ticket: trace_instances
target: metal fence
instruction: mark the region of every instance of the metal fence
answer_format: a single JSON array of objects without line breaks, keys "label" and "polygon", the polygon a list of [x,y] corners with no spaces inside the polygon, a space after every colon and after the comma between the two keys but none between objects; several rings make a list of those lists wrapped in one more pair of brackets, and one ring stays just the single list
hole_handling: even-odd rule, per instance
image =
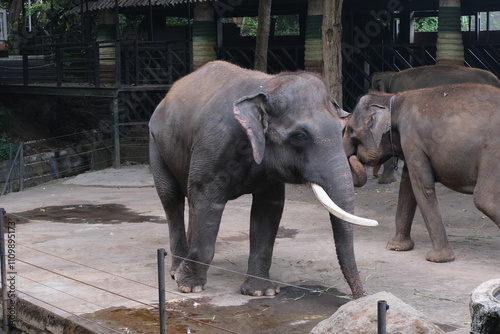
[{"label": "metal fence", "polygon": [[186,42],[98,41],[85,43],[71,42],[23,46],[20,51],[23,57],[0,61],[0,80],[5,84],[40,85],[52,85],[58,87],[69,85],[83,85],[97,87],[108,85],[119,87],[123,84],[128,85],[163,85],[170,84],[190,71],[189,47]]},{"label": "metal fence", "polygon": [[[432,43],[427,44],[390,44],[376,45],[363,48],[358,48],[348,45],[343,47],[343,89],[344,87],[343,100],[344,108],[348,111],[352,111],[359,97],[363,95],[369,90],[371,82],[371,75],[376,72],[391,71],[399,71],[410,68],[419,66],[435,64],[436,52],[436,46]],[[494,44],[490,43],[488,44],[473,43],[464,45],[465,61],[466,66],[484,69],[490,71],[500,78],[500,43]]]},{"label": "metal fence", "polygon": [[[0,163],[0,196],[61,178],[75,175],[93,170],[100,170],[111,166],[115,163],[114,144],[111,126],[105,126],[98,129],[45,139],[13,143],[9,143],[10,149],[9,159]],[[119,164],[141,164],[149,162],[148,141],[148,128],[147,123],[141,122],[120,124],[119,131],[120,160]]]}]

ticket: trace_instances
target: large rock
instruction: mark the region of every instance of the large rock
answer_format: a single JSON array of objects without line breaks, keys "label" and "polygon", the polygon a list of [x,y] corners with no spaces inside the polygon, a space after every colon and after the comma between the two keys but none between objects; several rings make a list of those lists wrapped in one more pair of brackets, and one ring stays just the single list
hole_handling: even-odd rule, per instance
[{"label": "large rock", "polygon": [[476,288],[471,294],[470,309],[472,319],[471,332],[475,333],[490,334],[496,334],[500,333],[500,279],[494,279],[483,283]]},{"label": "large rock", "polygon": [[386,316],[386,331],[390,334],[431,334],[445,333],[441,329],[431,322],[424,318],[422,314],[393,295],[387,292],[381,292],[376,294],[358,299],[350,302],[340,307],[337,312],[327,319],[319,323],[309,334],[337,333],[342,334],[377,334],[378,330],[378,324],[377,309],[379,300],[385,300],[389,306]]}]

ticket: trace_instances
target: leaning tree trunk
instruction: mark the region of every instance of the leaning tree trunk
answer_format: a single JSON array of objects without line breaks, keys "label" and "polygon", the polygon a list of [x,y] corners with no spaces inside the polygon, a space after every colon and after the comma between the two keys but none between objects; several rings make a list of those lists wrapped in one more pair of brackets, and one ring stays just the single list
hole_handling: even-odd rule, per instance
[{"label": "leaning tree trunk", "polygon": [[272,0],[259,0],[258,26],[256,40],[255,61],[254,68],[259,71],[266,72],[267,70],[267,62],[268,44],[270,31],[271,9]]},{"label": "leaning tree trunk", "polygon": [[461,28],[461,0],[439,0],[439,7],[438,30],[436,64],[453,64],[464,65],[464,52]]},{"label": "leaning tree trunk", "polygon": [[332,97],[336,99],[340,106],[342,106],[342,64],[341,49],[342,27],[341,23],[342,11],[342,0],[324,0],[324,6],[322,32],[323,56],[323,75],[325,79]]}]

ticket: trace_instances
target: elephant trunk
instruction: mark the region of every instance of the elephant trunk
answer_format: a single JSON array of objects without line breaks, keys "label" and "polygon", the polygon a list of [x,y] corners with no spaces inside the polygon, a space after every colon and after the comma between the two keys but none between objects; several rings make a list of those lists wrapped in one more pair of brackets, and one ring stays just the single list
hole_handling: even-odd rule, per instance
[{"label": "elephant trunk", "polygon": [[345,153],[348,158],[348,160],[352,176],[354,187],[361,187],[365,185],[367,181],[367,174],[366,169],[362,163],[358,159],[356,156],[356,148],[345,134],[343,137],[343,145]]},{"label": "elephant trunk", "polygon": [[353,179],[353,183],[355,187],[361,187],[365,185],[367,181],[367,172],[365,166],[359,161],[355,155],[353,155],[349,157],[349,163]]},{"label": "elephant trunk", "polygon": [[[348,170],[348,163],[345,155],[337,157],[331,165],[327,163],[331,167],[329,175],[330,176],[310,181],[317,184],[313,184],[313,188],[323,205],[325,205],[330,212],[330,216],[338,261],[344,276],[351,289],[354,298],[359,298],[363,296],[363,289],[356,264],[353,243],[353,227],[348,221],[360,222],[365,226],[376,226],[378,222],[371,220],[362,218],[351,215],[354,211],[354,191],[352,178]],[[331,208],[333,202],[336,208]]]}]

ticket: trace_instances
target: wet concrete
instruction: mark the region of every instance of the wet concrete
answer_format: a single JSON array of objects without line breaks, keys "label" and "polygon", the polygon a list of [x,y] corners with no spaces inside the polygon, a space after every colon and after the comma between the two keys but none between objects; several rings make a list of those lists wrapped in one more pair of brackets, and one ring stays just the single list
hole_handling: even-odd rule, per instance
[{"label": "wet concrete", "polygon": [[53,222],[81,224],[105,224],[134,223],[148,222],[157,223],[167,223],[164,218],[157,216],[142,215],[132,210],[121,204],[101,204],[97,205],[87,204],[78,204],[74,205],[47,206],[16,213],[10,217],[21,217],[36,220],[41,220]]},{"label": "wet concrete", "polygon": [[[253,298],[243,305],[223,307],[218,307],[210,304],[210,298],[194,299],[174,299],[167,302],[167,333],[172,334],[200,333],[207,334],[216,334],[229,332],[244,333],[261,333],[265,334],[282,333],[307,333],[320,321],[328,317],[349,300],[341,297],[343,295],[339,291],[318,285],[303,285],[295,287],[283,287],[278,295],[273,298]],[[147,334],[155,334],[159,332],[159,313],[157,309],[134,309],[115,307],[96,312],[84,317],[88,319],[125,332]]]}]

